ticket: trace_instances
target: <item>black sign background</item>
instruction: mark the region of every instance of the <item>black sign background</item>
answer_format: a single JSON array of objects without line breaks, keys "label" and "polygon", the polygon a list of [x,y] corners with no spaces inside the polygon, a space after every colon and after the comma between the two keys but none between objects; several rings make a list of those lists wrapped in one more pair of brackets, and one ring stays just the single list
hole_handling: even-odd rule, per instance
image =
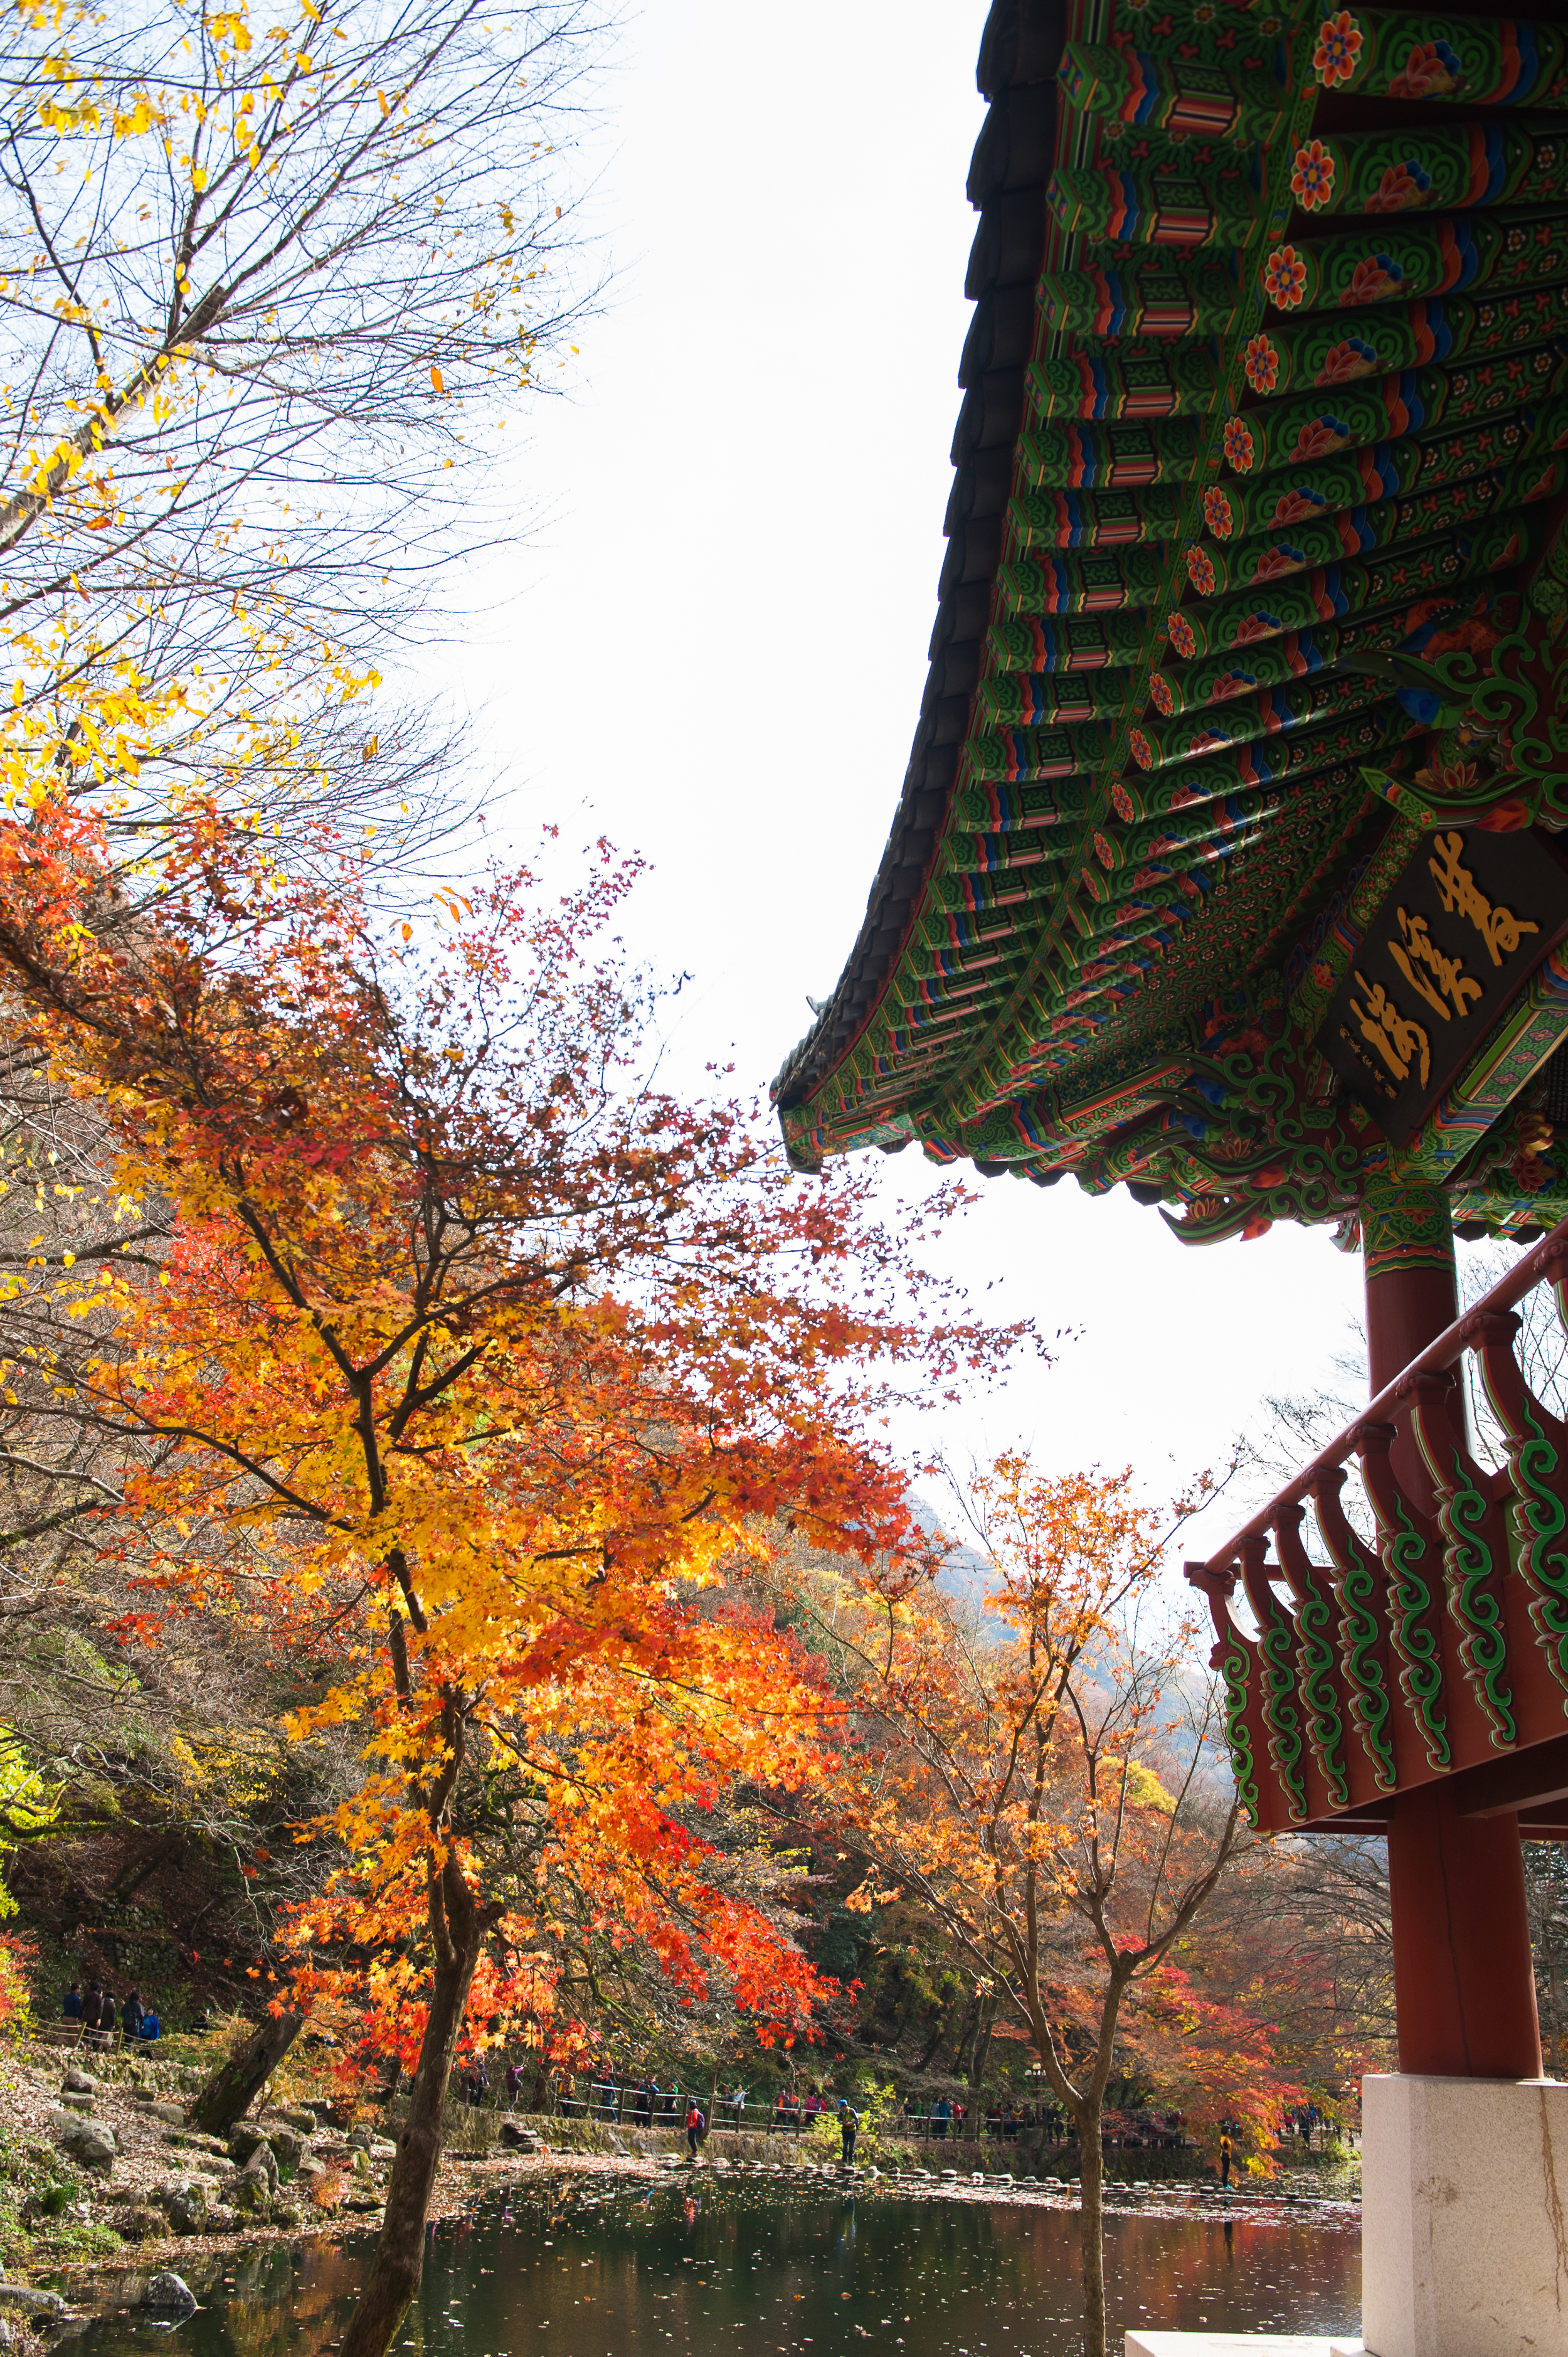
[{"label": "black sign background", "polygon": [[1316,1037],[1316,1043],[1393,1146],[1403,1146],[1550,950],[1568,933],[1568,860],[1551,839],[1535,831],[1494,834],[1473,829],[1443,829],[1424,839],[1376,914]]}]

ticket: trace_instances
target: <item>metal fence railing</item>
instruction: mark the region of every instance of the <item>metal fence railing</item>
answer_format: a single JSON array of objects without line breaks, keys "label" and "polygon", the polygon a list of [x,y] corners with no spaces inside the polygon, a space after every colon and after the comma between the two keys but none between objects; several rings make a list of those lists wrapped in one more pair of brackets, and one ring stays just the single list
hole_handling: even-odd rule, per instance
[{"label": "metal fence railing", "polygon": [[[557,2093],[550,2108],[555,2115],[637,2130],[682,2129],[693,2095],[712,2132],[799,2136],[809,2133],[819,2119],[833,2117],[835,2099],[811,2096],[757,2101],[710,2090],[656,2089],[604,2082]],[[1069,2131],[1059,2118],[1047,2115],[975,2115],[936,2107],[901,2110],[887,2125],[894,2135],[910,2141],[956,2141],[979,2136],[999,2142],[1068,2140]]]},{"label": "metal fence railing", "polygon": [[[685,2089],[607,2080],[551,2088],[542,2101],[516,2099],[516,2108],[608,2128],[681,2133],[693,2100],[703,2114],[710,2135],[804,2136],[822,2119],[833,2123],[836,2097],[787,2095],[760,2100],[707,2088]],[[900,2141],[938,2143],[978,2141],[1049,2149],[1076,2144],[1076,2130],[1060,2114],[1035,2104],[1017,2111],[943,2108],[940,2097],[932,2105],[903,2108],[886,2122],[886,2131]],[[1180,2150],[1189,2142],[1183,2126],[1107,2120],[1105,2143],[1119,2147]],[[503,2086],[486,2083],[467,2087],[467,2101],[504,2110],[514,2107]]]}]

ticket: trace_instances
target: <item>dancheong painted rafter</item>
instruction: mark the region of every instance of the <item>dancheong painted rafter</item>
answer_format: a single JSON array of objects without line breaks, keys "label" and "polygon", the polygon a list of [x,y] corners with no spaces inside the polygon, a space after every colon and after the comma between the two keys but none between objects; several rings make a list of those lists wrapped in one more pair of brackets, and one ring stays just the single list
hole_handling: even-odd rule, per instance
[{"label": "dancheong painted rafter", "polygon": [[1257,1232],[1280,1217],[1353,1223],[1370,1177],[1441,1186],[1462,1232],[1535,1233],[1568,1211],[1568,866],[1553,839],[1568,823],[1568,20],[1291,6],[1258,0],[996,0],[981,50],[988,113],[969,181],[981,217],[931,673],[894,831],[845,974],[775,1086],[787,1141],[800,1165],[870,1145],[1102,1189],[1123,1181],[1192,1241]]}]

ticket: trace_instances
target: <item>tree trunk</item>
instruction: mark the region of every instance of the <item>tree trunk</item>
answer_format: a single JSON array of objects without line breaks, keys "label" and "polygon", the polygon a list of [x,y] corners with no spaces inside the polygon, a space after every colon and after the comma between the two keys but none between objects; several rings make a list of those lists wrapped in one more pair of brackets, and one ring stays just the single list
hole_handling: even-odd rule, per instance
[{"label": "tree trunk", "polygon": [[1083,2341],[1084,2357],[1107,2357],[1106,2318],[1103,2257],[1103,2185],[1102,2105],[1098,2102],[1081,2106],[1077,2113],[1080,2150],[1080,2246],[1084,2309]]},{"label": "tree trunk", "polygon": [[400,2134],[389,2185],[382,2228],[369,2276],[341,2345],[340,2357],[384,2357],[420,2287],[429,2204],[441,2158],[445,2103],[470,1986],[484,1938],[485,1921],[450,1851],[431,1895],[436,1956],[429,2015],[410,2090],[409,2115]]},{"label": "tree trunk", "polygon": [[972,2036],[981,2010],[981,1999],[976,1993],[966,2009],[950,2062],[949,2074],[954,2077],[961,2076]]},{"label": "tree trunk", "polygon": [[126,1903],[138,1889],[168,1860],[186,1846],[188,1836],[181,1831],[168,1835],[157,1843],[152,1851],[141,1859],[129,1862],[111,1889],[110,1898],[114,1903]]},{"label": "tree trunk", "polygon": [[253,2098],[293,2044],[306,2017],[303,2012],[285,2009],[276,2015],[269,2014],[244,2044],[213,2072],[190,2106],[188,2117],[192,2128],[212,2135],[226,2135],[246,2111]]},{"label": "tree trunk", "polygon": [[994,1999],[984,2001],[978,2021],[976,2040],[971,2069],[971,2082],[976,2104],[980,2105],[980,2091],[991,2043],[995,2009]]},{"label": "tree trunk", "polygon": [[917,2072],[925,2072],[930,2066],[938,2049],[945,2036],[951,2011],[950,2006],[943,2006],[940,2010],[937,2022],[929,2043],[915,2066]]}]

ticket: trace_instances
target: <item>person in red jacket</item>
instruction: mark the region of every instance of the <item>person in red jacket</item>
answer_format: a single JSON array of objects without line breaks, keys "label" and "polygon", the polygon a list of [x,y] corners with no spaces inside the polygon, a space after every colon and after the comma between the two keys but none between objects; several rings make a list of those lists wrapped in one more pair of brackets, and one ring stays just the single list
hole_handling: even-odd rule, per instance
[{"label": "person in red jacket", "polygon": [[690,2102],[685,2119],[685,2125],[691,2164],[695,2165],[700,2142],[705,2136],[707,2126],[705,2116],[693,2097]]}]

